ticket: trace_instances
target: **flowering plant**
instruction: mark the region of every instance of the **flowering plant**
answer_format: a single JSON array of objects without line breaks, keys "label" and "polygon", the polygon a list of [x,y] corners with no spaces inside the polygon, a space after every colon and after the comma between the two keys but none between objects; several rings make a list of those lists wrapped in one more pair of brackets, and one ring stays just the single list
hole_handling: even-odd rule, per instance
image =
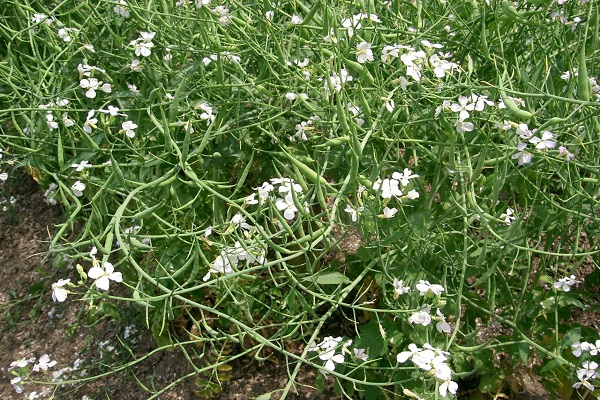
[{"label": "flowering plant", "polygon": [[[302,363],[318,369],[317,387],[335,379],[335,390],[349,398],[457,397],[471,374],[481,396],[515,387],[497,368],[513,371],[530,364],[549,391],[596,389],[596,351],[586,327],[568,325],[571,308],[586,309],[598,252],[597,174],[600,88],[593,69],[598,45],[598,8],[590,1],[511,1],[350,2],[340,5],[333,1],[267,2],[251,9],[237,0],[218,4],[209,0],[143,3],[138,1],[36,3],[8,0],[1,23],[13,43],[0,70],[9,78],[0,87],[6,98],[0,117],[0,186],[10,179],[11,169],[26,166],[46,189],[47,202],[64,208],[66,222],[55,231],[50,250],[77,261],[76,273],[61,268],[46,297],[57,302],[83,298],[88,315],[118,316],[109,301],[132,301],[141,311],[159,346],[203,346],[213,352],[224,342],[258,358],[267,349],[288,360],[291,379],[282,390],[282,399],[291,391]],[[218,359],[202,390],[214,397],[225,361]],[[107,15],[106,25],[98,25],[90,15]],[[575,384],[559,380],[569,375]]]}]

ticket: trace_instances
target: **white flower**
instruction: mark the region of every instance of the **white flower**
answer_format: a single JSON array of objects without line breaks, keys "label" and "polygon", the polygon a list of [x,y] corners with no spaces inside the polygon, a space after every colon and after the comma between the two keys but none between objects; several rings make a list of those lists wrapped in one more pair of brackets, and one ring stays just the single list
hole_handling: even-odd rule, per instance
[{"label": "white flower", "polygon": [[[400,49],[404,46],[402,46],[396,44],[392,45],[387,45],[382,49],[381,60],[386,63],[390,63],[392,59],[393,58],[397,58],[401,55],[399,53]],[[413,49],[411,48],[411,50],[415,50]]]},{"label": "white flower", "polygon": [[395,107],[395,103],[393,99],[389,98],[382,97],[382,100],[384,100],[384,104],[387,110],[391,113],[393,112]]},{"label": "white flower", "polygon": [[127,83],[127,86],[129,90],[135,94],[140,94],[140,92],[137,88],[137,86],[133,84]]},{"label": "white flower", "polygon": [[253,193],[251,194],[245,198],[245,203],[249,205],[259,204],[258,203],[259,201],[254,197],[256,197],[256,193]]},{"label": "white flower", "polygon": [[130,42],[130,46],[134,46],[135,50],[134,51],[136,56],[141,56],[146,57],[150,56],[152,47],[154,47],[152,40],[156,34],[156,32],[146,32],[142,31],[139,38]]},{"label": "white flower", "polygon": [[471,100],[475,105],[475,110],[478,111],[483,111],[486,105],[491,107],[495,106],[494,102],[491,101],[487,99],[487,96],[477,94],[473,93],[471,96]]},{"label": "white flower", "polygon": [[347,29],[348,36],[351,37],[354,35],[354,29],[360,29],[362,26],[360,22],[362,15],[359,14],[352,17],[352,19],[348,18],[343,19],[341,22],[342,26]]},{"label": "white flower", "polygon": [[498,129],[498,131],[506,131],[512,128],[511,124],[506,120],[501,121],[503,122],[498,122],[493,125],[493,128]]},{"label": "white flower", "polygon": [[217,257],[210,266],[209,272],[203,277],[203,281],[208,281],[212,274],[230,274],[234,273],[233,264],[237,265],[237,258],[230,259],[226,252],[222,252],[222,254]]},{"label": "white flower", "polygon": [[394,172],[392,175],[392,178],[398,180],[401,184],[404,187],[408,185],[411,179],[413,179],[419,177],[419,175],[415,174],[413,174],[411,170],[409,168],[405,168],[402,173],[398,172]]},{"label": "white flower", "polygon": [[96,89],[97,91],[102,83],[102,82],[95,78],[91,78],[89,79],[85,78],[80,80],[80,85],[82,88],[87,89],[86,93],[86,97],[91,98],[95,98],[96,96]]},{"label": "white flower", "polygon": [[325,365],[324,365],[327,370],[334,371],[335,369],[335,363],[343,363],[344,361],[344,356],[342,353],[338,354],[335,354],[335,349],[334,349],[322,352],[319,356],[320,359],[326,361]]},{"label": "white flower", "polygon": [[404,284],[403,280],[399,280],[396,278],[394,278],[393,285],[395,293],[394,296],[395,297],[402,295],[409,292],[410,291],[410,287],[408,286],[404,286]]},{"label": "white flower", "polygon": [[95,280],[95,284],[98,289],[107,290],[109,289],[110,280],[117,282],[122,282],[122,276],[121,272],[114,272],[114,266],[109,262],[104,262],[102,267],[98,265],[94,265],[88,272],[88,277]]},{"label": "white flower", "polygon": [[131,138],[135,138],[135,133],[134,128],[135,130],[138,126],[138,125],[131,121],[127,121],[122,123],[122,128],[119,133],[125,133],[127,137]]},{"label": "white flower", "polygon": [[358,214],[363,211],[364,211],[364,207],[353,208],[355,207],[349,203],[344,210],[346,212],[350,213],[351,215],[352,222],[356,222],[357,220]]},{"label": "white flower", "polygon": [[410,316],[408,321],[412,324],[418,324],[423,326],[427,326],[431,323],[432,319],[430,313],[430,308],[426,308],[422,310],[414,313]]},{"label": "white flower", "polygon": [[129,68],[134,72],[139,72],[143,71],[144,67],[141,63],[139,59],[135,59],[130,63]]},{"label": "white flower", "polygon": [[236,213],[232,218],[230,222],[231,225],[235,226],[239,226],[243,229],[248,230],[251,228],[249,224],[245,222],[245,219],[241,213]]},{"label": "white flower", "polygon": [[335,337],[329,336],[324,338],[322,342],[316,346],[324,350],[335,349],[341,342],[343,340],[342,337]]},{"label": "white flower", "polygon": [[62,115],[63,125],[64,123],[65,127],[71,127],[75,125],[75,122],[68,117],[68,113],[67,112],[63,112]]},{"label": "white flower", "polygon": [[327,78],[324,83],[324,90],[326,95],[329,95],[330,93],[329,87],[331,86],[335,92],[340,92],[344,83],[351,81],[353,81],[353,76],[349,75],[346,69],[341,69],[339,76],[335,71],[329,78]]},{"label": "white flower", "polygon": [[441,295],[442,292],[444,292],[444,288],[441,285],[437,284],[430,284],[428,281],[424,280],[420,280],[418,284],[415,285],[415,287],[419,292],[420,296],[435,295],[433,296]]},{"label": "white flower", "polygon": [[50,358],[48,354],[44,354],[39,358],[38,363],[31,369],[36,372],[42,370],[42,371],[46,371],[57,364],[57,361],[50,361]]},{"label": "white flower", "polygon": [[441,320],[436,323],[436,329],[441,333],[450,333],[451,331],[451,326],[446,322],[445,317],[439,309],[436,309],[436,314],[440,319]]},{"label": "white flower", "polygon": [[265,19],[268,21],[272,21],[274,16],[274,11],[270,10],[265,12]]},{"label": "white flower", "polygon": [[512,208],[508,207],[506,210],[506,212],[500,215],[500,219],[504,221],[507,225],[511,225],[514,220],[516,220],[516,216],[514,216],[514,211]]},{"label": "white flower", "polygon": [[571,153],[565,146],[560,146],[559,149],[559,156],[565,156],[568,162],[570,162],[575,158],[575,154]]},{"label": "white flower", "polygon": [[366,360],[367,362],[369,357],[366,353],[366,350],[361,348],[354,348],[353,351],[354,356],[359,359],[366,362]]},{"label": "white flower", "polygon": [[421,44],[428,49],[432,49],[436,48],[439,49],[444,47],[442,44],[434,43],[429,42],[431,41],[425,40],[421,40]]},{"label": "white flower", "polygon": [[66,299],[68,294],[68,290],[63,286],[67,285],[70,281],[70,279],[59,279],[56,283],[52,284],[52,295],[53,301],[58,302],[64,302]]},{"label": "white flower", "polygon": [[50,130],[54,130],[54,129],[58,128],[58,122],[54,121],[54,117],[52,113],[51,112],[47,112],[46,115],[46,119]]},{"label": "white flower", "polygon": [[269,194],[273,189],[274,191],[274,186],[268,182],[264,182],[261,186],[262,187],[254,188],[254,189],[258,191],[259,196],[262,200],[266,200],[268,198]]},{"label": "white flower", "polygon": [[306,121],[303,121],[295,126],[296,132],[296,134],[289,139],[294,142],[296,137],[302,140],[306,140],[308,139],[307,134],[307,132],[313,131],[315,129],[312,125],[314,123],[310,120]]},{"label": "white flower", "polygon": [[[429,371],[434,367],[434,365],[446,359],[443,355],[439,356],[436,356],[436,352],[433,347],[426,343],[424,344],[424,348],[412,357],[411,361],[420,368],[424,370]],[[435,364],[433,363],[435,359]]]},{"label": "white flower", "polygon": [[274,184],[279,184],[280,186],[278,190],[279,193],[287,193],[291,191],[293,189],[294,192],[299,193],[303,190],[301,186],[292,179],[290,178],[271,178],[270,181]]},{"label": "white flower", "polygon": [[583,368],[577,370],[576,374],[580,382],[575,383],[572,387],[577,388],[583,386],[592,391],[594,390],[594,386],[588,381],[597,378],[597,373],[598,363],[591,361],[585,361],[581,364]]},{"label": "white flower", "polygon": [[31,22],[34,24],[38,24],[42,22],[46,22],[49,26],[51,22],[49,23],[47,23],[48,17],[46,14],[42,13],[34,13],[32,17],[31,18]]},{"label": "white flower", "polygon": [[83,195],[83,191],[84,191],[86,187],[85,183],[84,183],[80,181],[76,181],[71,187],[71,189],[73,192],[75,196],[80,197]]},{"label": "white flower", "polygon": [[406,74],[411,77],[416,81],[419,82],[421,78],[421,71],[426,59],[426,53],[422,51],[417,51],[409,50],[409,51],[401,55],[400,58],[407,68]]},{"label": "white flower", "polygon": [[445,76],[447,71],[451,71],[454,69],[458,68],[458,65],[454,63],[441,58],[435,54],[429,57],[429,64],[433,69],[435,77],[442,78]]},{"label": "white flower", "polygon": [[469,112],[475,109],[475,103],[469,103],[469,99],[465,96],[460,96],[457,103],[451,103],[450,109],[454,112],[459,113],[459,121],[463,121],[470,117]]},{"label": "white flower", "polygon": [[21,392],[22,394],[23,389],[22,382],[21,384],[22,378],[18,376],[14,378],[10,381],[10,382],[16,392],[20,394]]},{"label": "white flower", "polygon": [[113,9],[114,12],[124,18],[129,18],[130,16],[130,12],[127,8],[127,3],[123,0],[119,0],[119,5],[116,5]]},{"label": "white flower", "polygon": [[284,199],[278,198],[276,201],[275,205],[277,209],[284,212],[284,218],[287,220],[291,220],[295,218],[295,214],[298,210],[293,201],[292,192],[286,194]]},{"label": "white flower", "polygon": [[303,19],[299,16],[294,14],[291,19],[290,24],[293,25],[298,25],[303,23]]},{"label": "white flower", "polygon": [[380,217],[384,218],[385,219],[390,219],[394,217],[398,210],[395,208],[390,208],[386,206],[382,211],[383,213]]},{"label": "white flower", "polygon": [[409,358],[412,358],[418,354],[421,350],[416,344],[412,343],[408,345],[408,349],[410,350],[402,352],[397,355],[397,361],[398,363],[402,363],[406,362]]},{"label": "white flower", "polygon": [[420,197],[420,195],[415,189],[411,189],[405,196],[402,197],[412,200],[414,200]]},{"label": "white flower", "polygon": [[11,362],[10,366],[9,366],[8,370],[11,370],[15,368],[22,368],[26,367],[29,363],[31,363],[35,362],[35,358],[30,358],[28,359],[24,357],[16,361]]},{"label": "white flower", "polygon": [[533,157],[533,155],[525,150],[525,149],[527,145],[526,143],[519,143],[517,146],[517,153],[515,153],[512,157],[512,159],[518,159],[518,164],[519,166],[530,163]]},{"label": "white flower", "polygon": [[580,357],[583,351],[582,345],[580,342],[576,342],[571,345],[572,353],[575,357]]},{"label": "white flower", "polygon": [[530,139],[533,136],[533,132],[529,129],[527,124],[522,123],[517,125],[516,132],[520,137],[521,139],[526,140]]},{"label": "white flower", "polygon": [[385,199],[389,199],[393,196],[398,197],[402,196],[402,192],[399,187],[399,181],[395,179],[387,179],[387,178],[383,180],[379,179],[373,184],[373,190],[381,190],[381,197]]},{"label": "white flower", "polygon": [[569,292],[571,290],[571,286],[575,286],[580,283],[582,282],[578,280],[577,280],[575,275],[571,275],[569,278],[569,276],[562,278],[561,278],[556,282],[553,285],[555,289],[561,290],[565,292]]},{"label": "white flower", "polygon": [[357,61],[362,64],[368,61],[372,61],[374,60],[373,53],[371,49],[371,44],[367,42],[363,41],[356,45],[357,51]]},{"label": "white flower", "polygon": [[195,107],[195,109],[199,109],[202,110],[200,117],[202,120],[206,120],[208,124],[212,123],[215,119],[216,118],[213,114],[213,110],[211,106],[206,103],[202,103]]},{"label": "white flower", "polygon": [[71,167],[76,169],[77,172],[81,172],[82,171],[86,168],[90,168],[93,166],[86,160],[82,160],[79,164],[75,163],[71,164]]},{"label": "white flower", "polygon": [[447,392],[449,392],[455,395],[458,389],[458,384],[455,382],[451,380],[445,380],[439,387],[439,392],[441,396],[446,396]]},{"label": "white flower", "polygon": [[539,138],[535,136],[529,139],[530,143],[534,144],[537,149],[542,150],[556,147],[557,143],[556,141],[549,140],[555,137],[554,136],[552,132],[546,130],[542,132],[542,134],[541,138]]},{"label": "white flower", "polygon": [[79,31],[79,30],[75,28],[60,28],[58,31],[58,36],[66,42],[70,42],[72,39],[70,35],[71,32],[76,33],[80,32]]},{"label": "white flower", "polygon": [[2,172],[4,173],[0,173],[0,181],[4,181],[3,182],[7,180],[8,178],[8,173]]}]

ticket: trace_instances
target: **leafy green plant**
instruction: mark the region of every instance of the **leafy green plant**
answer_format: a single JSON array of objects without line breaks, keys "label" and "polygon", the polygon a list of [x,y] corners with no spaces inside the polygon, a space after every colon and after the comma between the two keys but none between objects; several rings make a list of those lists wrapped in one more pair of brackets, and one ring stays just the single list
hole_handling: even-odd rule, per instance
[{"label": "leafy green plant", "polygon": [[[177,346],[177,321],[186,321],[180,331],[218,356],[195,372],[212,370],[217,375],[198,377],[199,396],[213,396],[229,359],[252,353],[257,359],[275,351],[287,360],[290,378],[281,395],[289,394],[302,364],[311,365],[337,381],[336,390],[349,398],[450,397],[473,377],[480,395],[516,386],[505,377],[524,366],[535,371],[553,396],[568,398],[582,386],[593,392],[595,349],[586,345],[585,360],[572,356],[576,326],[567,319],[572,308],[587,309],[577,286],[579,266],[596,269],[598,208],[598,84],[595,78],[599,19],[595,2],[553,1],[281,2],[248,5],[234,0],[216,6],[208,1],[160,3],[129,0],[61,3],[10,1],[2,12],[3,36],[12,43],[4,51],[1,118],[14,124],[0,139],[3,150],[45,185],[56,185],[46,195],[66,209],[67,217],[52,241],[52,251],[77,259],[80,281],[53,284],[54,298],[65,301],[74,288],[108,317],[119,317],[118,308],[108,301],[114,285],[125,285],[136,304],[160,346]],[[98,24],[99,16],[110,16],[106,24]],[[234,343],[241,353],[226,352]]]}]

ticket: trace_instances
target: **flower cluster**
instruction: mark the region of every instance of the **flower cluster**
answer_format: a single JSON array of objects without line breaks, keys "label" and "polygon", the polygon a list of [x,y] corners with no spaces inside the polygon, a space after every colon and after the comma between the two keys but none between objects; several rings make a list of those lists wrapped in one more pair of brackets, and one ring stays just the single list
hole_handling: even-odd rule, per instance
[{"label": "flower cluster", "polygon": [[36,359],[35,357],[29,358],[22,358],[11,363],[8,369],[14,377],[9,381],[17,393],[23,393],[23,385],[29,377],[30,370],[29,369],[29,364],[34,364],[30,371],[35,372],[45,372],[56,365],[58,361],[51,361],[49,354],[44,354],[39,358],[37,363],[35,363]]},{"label": "flower cluster", "polygon": [[113,8],[114,13],[120,16],[125,19],[129,18],[130,16],[130,12],[127,6],[127,4],[125,0],[119,0],[118,4]]},{"label": "flower cluster", "polygon": [[[93,284],[99,289],[107,291],[109,288],[111,280],[115,282],[122,282],[122,272],[115,272],[114,266],[109,262],[105,262],[101,263],[96,257],[97,252],[97,248],[93,247],[89,254],[92,260],[92,266],[86,275],[83,271],[83,267],[77,264],[77,268],[81,277],[85,280],[89,278],[94,280]],[[52,292],[52,299],[56,302],[64,302],[70,292],[67,288],[77,286],[69,279],[60,279],[51,286]]]},{"label": "flower cluster", "polygon": [[146,32],[142,31],[139,38],[131,41],[128,46],[134,46],[134,52],[136,56],[149,57],[151,53],[151,49],[155,46],[152,41],[157,32]]},{"label": "flower cluster", "polygon": [[555,289],[560,290],[565,292],[569,292],[570,291],[572,286],[576,286],[578,284],[582,282],[578,280],[577,280],[575,275],[570,275],[572,276],[568,276],[561,278],[556,282],[553,285]]},{"label": "flower cluster", "polygon": [[352,340],[349,340],[341,344],[343,340],[342,337],[336,337],[328,336],[323,339],[323,341],[315,345],[313,342],[309,348],[309,351],[318,352],[318,357],[325,362],[324,367],[330,371],[335,371],[335,364],[342,364],[345,360],[345,353],[352,354],[358,359],[364,361],[368,361],[368,355],[366,354],[364,349],[353,349],[353,353],[349,352],[348,347],[352,344]]},{"label": "flower cluster", "polygon": [[311,132],[315,129],[314,124],[319,120],[319,116],[314,116],[305,121],[301,122],[295,126],[296,131],[295,135],[289,137],[290,141],[296,141],[296,139],[304,140],[308,140],[307,134]]},{"label": "flower cluster", "polygon": [[[421,46],[426,50],[417,50],[410,46],[396,44],[384,46],[381,53],[381,60],[385,63],[390,63],[395,59],[400,58],[406,69],[406,76],[411,78],[416,82],[421,82],[424,70],[432,71],[434,76],[440,79],[450,74],[455,70],[460,70],[458,64],[448,60],[453,56],[449,53],[445,53],[441,51],[437,53],[433,53],[433,49],[440,49],[444,47],[442,44],[432,43],[427,40],[421,40]],[[403,86],[403,90],[408,82],[403,76],[405,84]]]},{"label": "flower cluster", "polygon": [[[598,378],[597,370],[599,364],[586,358],[582,363],[580,368],[576,370],[576,374],[578,381],[571,386],[575,389],[582,387],[582,386],[591,391],[595,390],[595,386],[590,382]],[[600,353],[600,340],[597,340],[593,343],[585,341],[580,342],[578,341],[571,345],[572,354],[578,358],[596,356]]]},{"label": "flower cluster", "polygon": [[522,141],[517,146],[517,153],[513,154],[513,159],[518,159],[518,166],[523,165],[531,162],[534,155],[526,150],[527,146],[526,140],[527,141],[540,151],[556,147],[557,142],[553,140],[554,134],[547,130],[542,131],[540,135],[536,137],[537,129],[530,129],[527,124],[522,123],[517,125],[516,126],[516,133]]},{"label": "flower cluster", "polygon": [[228,247],[222,250],[215,260],[210,264],[208,273],[203,277],[203,281],[208,281],[211,277],[212,274],[220,274],[225,275],[234,273],[241,261],[245,261],[247,265],[256,263],[261,264],[265,263],[266,250],[262,246],[256,245],[243,245],[238,241],[236,241],[233,247]]},{"label": "flower cluster", "polygon": [[346,69],[341,69],[339,74],[334,71],[330,77],[326,79],[323,86],[324,92],[328,97],[331,94],[330,87],[332,88],[334,92],[341,92],[342,88],[345,83],[353,81],[353,76],[350,75]]},{"label": "flower cluster", "polygon": [[[436,327],[438,332],[447,334],[451,333],[452,329],[450,325],[446,320],[444,315],[439,308],[436,311],[436,315],[432,318],[431,311],[431,306],[426,304],[422,306],[411,315],[408,320],[410,323],[416,325],[429,326],[433,320],[437,320]],[[432,284],[426,280],[419,280],[414,289],[419,292],[420,296],[425,299],[437,299],[444,291],[444,287],[438,284]],[[394,289],[394,299],[410,292],[412,288],[403,281],[395,278],[392,284]]]},{"label": "flower cluster", "polygon": [[48,127],[50,131],[57,129],[59,125],[58,121],[62,121],[65,127],[70,127],[74,125],[74,122],[69,118],[67,113],[63,112],[61,117],[59,119],[52,111],[47,109],[58,107],[64,107],[69,104],[69,100],[66,99],[56,98],[56,101],[51,101],[45,104],[41,104],[37,107],[42,110],[46,110],[45,119]]},{"label": "flower cluster", "polygon": [[408,351],[398,353],[397,358],[397,362],[402,364],[410,359],[417,367],[432,374],[440,384],[438,389],[441,396],[445,396],[449,392],[455,395],[458,389],[458,384],[452,380],[452,372],[447,363],[449,353],[440,349],[435,348],[427,343],[423,344],[423,348],[419,348],[416,344],[413,343],[408,346]]},{"label": "flower cluster", "polygon": [[[246,198],[245,203],[251,205],[266,201],[274,202],[275,207],[282,212],[285,219],[289,221],[294,219],[298,209],[295,201],[299,202],[298,197],[303,191],[302,187],[291,178],[271,178],[269,182],[265,182],[259,187],[254,189],[258,191],[250,195]],[[260,199],[255,199],[257,194]],[[307,203],[303,204],[307,209]]]},{"label": "flower cluster", "polygon": [[405,195],[403,191],[409,184],[412,179],[419,177],[419,175],[413,173],[409,168],[405,168],[402,172],[394,172],[391,178],[379,179],[373,183],[373,190],[380,191],[381,196],[384,200],[384,205],[383,214],[379,217],[388,219],[394,217],[398,210],[395,208],[390,208],[386,206],[392,198],[394,198],[401,202],[406,199],[413,200],[419,198],[419,193],[414,189],[410,190]]}]

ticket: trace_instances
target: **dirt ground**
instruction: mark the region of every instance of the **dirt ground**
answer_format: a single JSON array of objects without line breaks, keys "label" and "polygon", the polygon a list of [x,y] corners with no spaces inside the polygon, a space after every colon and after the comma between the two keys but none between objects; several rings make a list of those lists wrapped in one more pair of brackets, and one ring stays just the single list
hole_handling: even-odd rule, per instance
[{"label": "dirt ground", "polygon": [[[143,315],[125,306],[119,311],[123,317],[121,321],[105,320],[87,328],[84,314],[80,315],[84,305],[77,301],[52,302],[51,284],[61,278],[77,279],[77,271],[71,266],[56,267],[47,252],[51,232],[62,219],[59,207],[47,204],[37,184],[27,175],[12,177],[0,187],[0,399],[74,399],[83,400],[102,399],[125,400],[148,399],[158,392],[163,392],[154,398],[165,400],[212,398],[217,400],[250,399],[283,387],[288,381],[287,369],[272,362],[260,363],[249,358],[234,362],[221,391],[201,398],[195,394],[198,389],[192,369],[181,350],[156,352],[128,369],[118,371],[116,367],[129,363],[151,352],[155,345],[153,337],[144,326]],[[39,358],[45,353],[58,363],[46,372],[31,372],[31,379],[52,384],[25,383],[22,394],[18,394],[9,382],[14,378],[10,369],[11,363],[21,359]],[[318,393],[312,386],[316,372],[302,369],[299,377],[298,392],[287,399],[332,399],[333,395]],[[193,357],[198,350],[190,347],[184,350]],[[79,383],[67,383],[76,378]],[[279,395],[275,394],[270,399],[278,399]],[[191,377],[180,381],[186,374]]]}]

